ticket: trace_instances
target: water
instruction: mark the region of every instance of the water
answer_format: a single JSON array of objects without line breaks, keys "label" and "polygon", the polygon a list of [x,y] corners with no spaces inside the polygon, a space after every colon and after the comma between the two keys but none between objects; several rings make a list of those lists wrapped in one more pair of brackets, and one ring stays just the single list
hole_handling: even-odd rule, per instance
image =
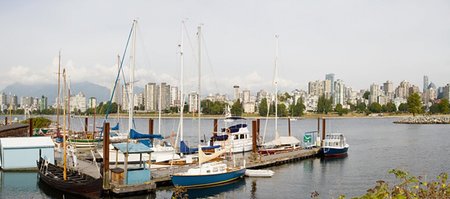
[{"label": "water", "polygon": [[[356,196],[364,194],[366,190],[374,186],[376,181],[381,179],[390,182],[394,182],[393,174],[388,174],[388,170],[396,168],[403,169],[414,175],[420,175],[429,180],[434,180],[436,176],[442,172],[450,173],[450,161],[447,150],[450,146],[450,125],[411,125],[393,124],[394,118],[353,118],[351,119],[333,119],[327,120],[327,132],[344,132],[350,147],[348,157],[340,159],[310,159],[271,168],[276,174],[271,178],[248,178],[225,186],[198,191],[191,191],[187,193],[192,197],[237,198],[310,198],[311,192],[315,191],[319,192],[321,198],[337,198],[340,194],[344,194],[348,197]],[[2,172],[1,180],[0,198],[60,198],[61,196],[48,189],[44,188],[37,183],[36,173],[20,173]],[[317,130],[317,119],[307,119],[305,120],[292,121],[291,126],[293,135],[300,138],[305,131]],[[197,119],[185,119],[185,139],[191,144],[196,144],[198,139],[197,132]],[[161,126],[162,132],[167,135],[172,131],[176,132],[178,127],[178,119],[165,119]],[[136,196],[130,198],[170,198],[172,194],[171,187],[159,189],[155,194],[144,196]],[[202,120],[202,135],[210,136],[213,125],[213,120]],[[148,119],[136,119],[137,130],[148,133]],[[266,140],[273,138],[274,121],[270,120],[267,125]],[[287,136],[287,120],[279,120],[279,133]],[[83,119],[73,118],[72,123],[75,129],[82,130]],[[261,119],[261,131],[263,135],[265,122]],[[155,124],[155,133],[158,128],[158,123],[156,119]],[[126,122],[121,122],[122,127],[127,127]],[[102,122],[98,120],[98,126]]]}]

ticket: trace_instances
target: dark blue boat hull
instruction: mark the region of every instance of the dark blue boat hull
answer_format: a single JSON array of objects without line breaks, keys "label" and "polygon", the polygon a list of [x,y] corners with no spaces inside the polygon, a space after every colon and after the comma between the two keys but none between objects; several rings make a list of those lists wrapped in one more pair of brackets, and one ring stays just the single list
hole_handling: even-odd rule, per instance
[{"label": "dark blue boat hull", "polygon": [[172,178],[172,183],[176,186],[182,186],[188,188],[198,188],[212,186],[229,182],[235,180],[244,176],[245,172],[245,168],[234,171],[225,173],[218,174],[204,175],[173,175]]},{"label": "dark blue boat hull", "polygon": [[325,157],[334,157],[343,156],[347,155],[348,147],[343,147],[345,148],[322,148],[322,152]]}]

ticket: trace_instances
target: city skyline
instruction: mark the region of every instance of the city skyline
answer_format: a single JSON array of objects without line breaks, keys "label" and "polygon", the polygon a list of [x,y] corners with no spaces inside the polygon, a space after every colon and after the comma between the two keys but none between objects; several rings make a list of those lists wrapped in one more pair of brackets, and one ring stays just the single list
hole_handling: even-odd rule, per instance
[{"label": "city skyline", "polygon": [[[232,85],[240,85],[241,89],[257,90],[261,88],[270,91],[272,87],[275,45],[274,34],[280,34],[279,89],[290,91],[296,88],[306,90],[309,81],[323,78],[327,73],[335,73],[335,80],[340,79],[355,89],[368,89],[372,83],[380,84],[389,79],[398,85],[404,79],[417,86],[422,85],[423,75],[427,75],[434,84],[442,86],[450,82],[445,74],[450,74],[450,28],[449,2],[443,1],[422,2],[418,1],[383,2],[363,1],[342,1],[338,2],[316,1],[312,2],[234,1],[222,2],[218,1],[180,2],[176,1],[158,2],[140,2],[136,5],[125,6],[122,2],[105,3],[96,1],[73,4],[66,2],[2,2],[0,8],[0,23],[4,29],[0,34],[0,51],[4,56],[0,62],[0,90],[16,81],[26,84],[45,83],[56,83],[57,52],[62,49],[62,65],[67,68],[70,81],[89,81],[111,88],[117,70],[116,55],[122,53],[132,19],[139,19],[138,48],[137,84],[142,87],[148,82],[166,82],[171,85],[179,85],[179,48],[181,20],[186,19],[185,55],[185,91],[196,90],[197,72],[194,56],[196,26],[203,23],[204,37],[207,49],[203,54],[203,93],[232,93]],[[85,14],[79,15],[81,9]]]}]

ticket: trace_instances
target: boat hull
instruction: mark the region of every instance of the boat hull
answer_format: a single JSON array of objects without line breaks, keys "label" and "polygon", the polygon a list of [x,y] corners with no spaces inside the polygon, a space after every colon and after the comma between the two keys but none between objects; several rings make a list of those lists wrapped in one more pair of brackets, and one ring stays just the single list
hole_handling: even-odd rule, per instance
[{"label": "boat hull", "polygon": [[188,188],[199,188],[212,186],[226,183],[243,177],[245,173],[246,169],[242,168],[237,170],[232,171],[218,174],[204,175],[178,175],[176,174],[172,176],[172,183],[176,186],[180,186]]},{"label": "boat hull", "polygon": [[41,158],[41,161],[37,161],[37,165],[39,169],[38,174],[39,180],[49,186],[62,192],[84,197],[89,198],[96,198],[100,197],[102,189],[102,178],[95,179],[91,177],[84,174],[80,174],[77,172],[69,170],[67,176],[67,180],[63,180],[63,169],[49,163],[48,168],[44,168],[44,163]]},{"label": "boat hull", "polygon": [[322,152],[325,157],[337,157],[346,156],[348,151],[348,147],[339,148],[335,148],[326,147],[322,148]]}]

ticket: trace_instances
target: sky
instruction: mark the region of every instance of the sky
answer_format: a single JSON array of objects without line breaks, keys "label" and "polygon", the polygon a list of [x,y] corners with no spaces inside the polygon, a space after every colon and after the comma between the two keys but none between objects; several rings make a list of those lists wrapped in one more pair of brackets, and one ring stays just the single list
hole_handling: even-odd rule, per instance
[{"label": "sky", "polygon": [[[272,0],[190,0],[140,1],[14,1],[0,0],[0,90],[15,82],[26,84],[47,83],[57,83],[58,51],[62,54],[62,67],[66,68],[70,82],[88,81],[111,88],[117,73],[117,54],[122,56],[133,19],[138,19],[135,78],[137,85],[142,87],[149,82],[166,82],[172,85],[180,85],[180,59],[178,46],[180,42],[182,28],[184,33],[184,75],[186,92],[197,90],[198,81],[197,42],[196,34],[198,25],[202,26],[202,59],[201,80],[202,94],[213,93],[231,93],[233,84],[255,92],[261,89],[273,91],[273,83],[275,56],[275,34],[279,35],[279,61],[278,68],[279,90],[307,89],[308,81],[324,80],[326,73],[335,73],[335,79],[342,79],[346,85],[355,89],[368,89],[373,82],[380,85],[387,80],[393,81],[395,87],[404,79],[422,88],[423,75],[427,75],[438,87],[450,83],[450,1],[444,0],[284,0],[280,1]],[[125,77],[129,78],[130,54],[129,50],[124,61]]]}]

